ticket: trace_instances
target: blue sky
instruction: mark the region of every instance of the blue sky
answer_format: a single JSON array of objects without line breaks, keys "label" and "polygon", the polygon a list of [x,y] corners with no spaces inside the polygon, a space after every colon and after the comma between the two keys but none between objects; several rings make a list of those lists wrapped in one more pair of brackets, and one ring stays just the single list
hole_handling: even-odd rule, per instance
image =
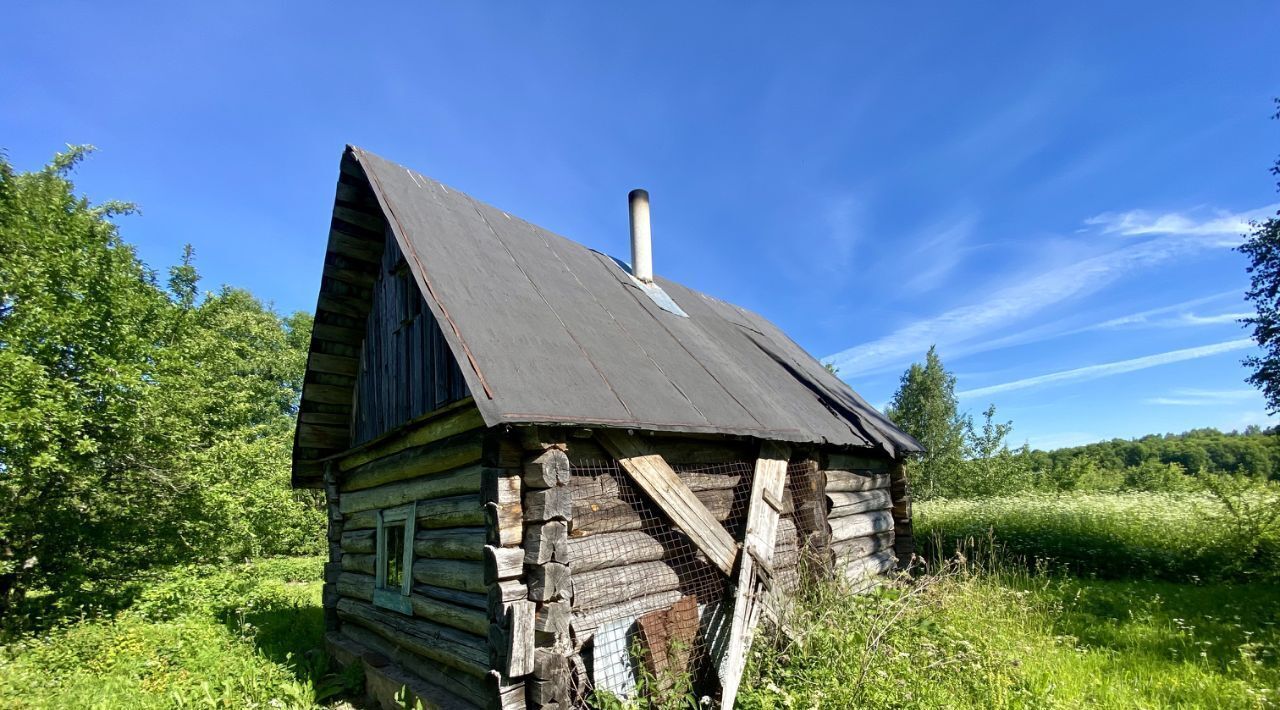
[{"label": "blue sky", "polygon": [[992,401],[1015,426],[1014,439],[1045,447],[1207,426],[1230,428],[1270,422],[1239,361],[1252,351],[1235,319],[1246,310],[1244,261],[1232,249],[1246,219],[1274,213],[1280,198],[1266,170],[1280,151],[1280,122],[1268,120],[1280,88],[1280,54],[1273,46],[1280,8],[1273,2],[1205,3],[913,4],[865,3],[783,9],[763,3],[668,5],[417,3],[413,11],[385,4],[157,3],[132,8],[50,2],[11,7],[0,30],[0,145],[20,169],[36,168],[65,143],[92,143],[101,149],[78,173],[79,187],[94,198],[135,200],[143,213],[121,220],[123,232],[152,266],[164,268],[191,242],[209,288],[224,283],[247,287],[284,311],[313,307],[342,145],[356,143],[596,249],[627,256],[626,191],[641,185],[652,193],[656,272],[763,313],[817,357],[838,362],[842,376],[876,405],[889,400],[902,370],[934,343],[957,376],[963,405],[976,413]]}]

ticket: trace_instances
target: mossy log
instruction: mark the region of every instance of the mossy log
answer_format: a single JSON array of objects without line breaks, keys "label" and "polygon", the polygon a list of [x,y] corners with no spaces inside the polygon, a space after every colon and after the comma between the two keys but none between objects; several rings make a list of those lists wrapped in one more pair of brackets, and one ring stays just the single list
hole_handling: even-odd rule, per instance
[{"label": "mossy log", "polygon": [[398,646],[472,676],[483,679],[489,668],[489,652],[487,639],[449,627],[383,610],[364,602],[343,598],[337,604],[339,617],[345,622],[357,624]]},{"label": "mossy log", "polygon": [[367,575],[375,575],[376,556],[372,554],[343,554],[341,557],[342,570],[348,572],[355,572]]},{"label": "mossy log", "polygon": [[340,501],[340,508],[344,514],[391,507],[414,501],[430,500],[470,494],[478,496],[482,487],[482,467],[477,464],[419,478],[384,485],[364,490],[343,494]]},{"label": "mossy log", "polygon": [[419,530],[415,533],[414,554],[419,557],[442,559],[482,560],[487,531],[482,527],[466,527]]},{"label": "mossy log", "polygon": [[484,578],[484,565],[483,561],[419,559],[413,564],[413,576],[415,581],[423,584],[474,593],[484,593],[486,589]]},{"label": "mossy log", "polygon": [[401,480],[430,475],[481,461],[482,443],[480,432],[476,431],[423,446],[409,448],[367,463],[344,474],[341,489],[343,493],[358,491]]},{"label": "mossy log", "polygon": [[[420,500],[417,504],[417,529],[429,529],[481,526],[485,523],[484,510],[479,495],[461,495],[430,500]],[[345,518],[344,531],[372,529],[376,528],[378,511],[376,509],[353,513]]]},{"label": "mossy log", "polygon": [[349,531],[341,534],[341,548],[344,553],[361,554],[373,554],[376,541],[376,531],[372,529]]}]

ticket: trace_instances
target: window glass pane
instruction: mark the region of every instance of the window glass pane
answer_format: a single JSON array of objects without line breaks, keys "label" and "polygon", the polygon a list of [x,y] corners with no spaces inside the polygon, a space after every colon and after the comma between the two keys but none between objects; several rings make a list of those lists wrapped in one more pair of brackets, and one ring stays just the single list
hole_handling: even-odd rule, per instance
[{"label": "window glass pane", "polygon": [[384,525],[384,553],[383,557],[385,568],[384,581],[384,588],[400,590],[403,580],[404,536],[405,528],[404,523],[390,525]]}]

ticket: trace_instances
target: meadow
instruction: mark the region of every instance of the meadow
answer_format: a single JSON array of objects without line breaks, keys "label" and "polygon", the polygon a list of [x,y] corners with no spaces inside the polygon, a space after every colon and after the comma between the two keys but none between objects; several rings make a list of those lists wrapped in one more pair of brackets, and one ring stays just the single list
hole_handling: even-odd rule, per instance
[{"label": "meadow", "polygon": [[[974,501],[933,501],[917,505],[917,530],[932,557],[911,582],[886,585],[873,594],[854,596],[827,585],[805,591],[790,617],[795,639],[765,635],[754,647],[739,704],[743,708],[871,707],[1276,707],[1280,700],[1280,587],[1266,562],[1270,544],[1242,544],[1238,533],[1221,530],[1232,515],[1210,494],[1075,493],[1058,495],[1030,494]],[[65,707],[202,707],[303,708],[347,703],[359,678],[334,675],[321,651],[323,622],[319,602],[321,558],[263,559],[235,565],[173,567],[131,591],[126,609],[67,619],[11,639],[0,651],[0,706],[22,708]]]}]

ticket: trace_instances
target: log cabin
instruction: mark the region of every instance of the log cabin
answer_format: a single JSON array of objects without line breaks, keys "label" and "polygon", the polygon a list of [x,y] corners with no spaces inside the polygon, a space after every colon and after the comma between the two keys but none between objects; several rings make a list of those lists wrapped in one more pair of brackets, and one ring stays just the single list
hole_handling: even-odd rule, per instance
[{"label": "log cabin", "polygon": [[652,273],[647,193],[630,194],[632,264],[613,259],[357,147],[342,155],[293,450],[293,485],[326,491],[329,551],[323,595],[328,651],[339,664],[363,664],[368,694],[383,708],[414,697],[428,707],[564,708],[589,706],[614,697],[697,691],[731,705],[754,628],[778,610],[805,579],[837,574],[855,585],[892,570],[912,555],[910,498],[902,462],[922,448],[765,318]]}]

